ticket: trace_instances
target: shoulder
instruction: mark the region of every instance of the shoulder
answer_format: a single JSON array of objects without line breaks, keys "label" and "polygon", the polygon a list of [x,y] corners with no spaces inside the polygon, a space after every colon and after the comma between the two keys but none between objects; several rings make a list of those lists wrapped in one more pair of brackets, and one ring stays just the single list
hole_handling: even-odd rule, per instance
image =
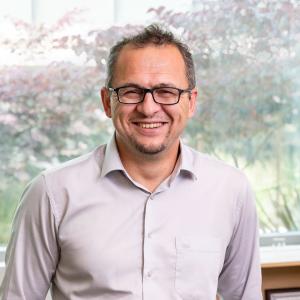
[{"label": "shoulder", "polygon": [[89,153],[61,164],[57,166],[44,171],[29,184],[25,190],[22,198],[33,205],[40,205],[44,198],[49,203],[54,214],[59,223],[62,216],[69,206],[74,204],[78,199],[82,199],[82,195],[87,194],[87,191],[92,190],[94,186],[96,186],[101,173],[101,165],[103,161],[106,145],[101,145],[93,151]]},{"label": "shoulder", "polygon": [[101,165],[104,157],[106,145],[101,145],[91,152],[71,160],[67,161],[56,166],[48,169],[42,172],[28,184],[23,193],[23,196],[30,191],[39,194],[46,192],[50,189],[66,186],[71,183],[74,185],[76,182],[85,181],[97,177],[101,171]]},{"label": "shoulder", "polygon": [[206,191],[207,195],[215,195],[220,205],[224,202],[224,207],[233,207],[235,214],[246,202],[254,202],[254,194],[248,179],[242,170],[230,165],[227,163],[218,159],[197,151],[187,146],[185,148],[185,153],[190,162],[191,170],[197,179],[195,182],[199,189]]},{"label": "shoulder", "polygon": [[184,145],[184,153],[187,157],[193,171],[197,177],[207,180],[220,181],[218,180],[229,181],[233,181],[237,184],[239,183],[248,182],[248,181],[243,171],[234,166],[231,165],[226,162],[216,158],[204,153],[198,151],[188,146]]},{"label": "shoulder", "polygon": [[85,181],[99,176],[99,174],[101,171],[101,165],[103,161],[106,145],[101,145],[91,152],[81,156],[65,162],[59,165],[49,169],[42,172],[41,175],[44,179],[47,185],[51,185],[55,184],[60,186],[61,185],[66,185],[69,183],[75,184],[73,183],[79,182],[84,179]]}]

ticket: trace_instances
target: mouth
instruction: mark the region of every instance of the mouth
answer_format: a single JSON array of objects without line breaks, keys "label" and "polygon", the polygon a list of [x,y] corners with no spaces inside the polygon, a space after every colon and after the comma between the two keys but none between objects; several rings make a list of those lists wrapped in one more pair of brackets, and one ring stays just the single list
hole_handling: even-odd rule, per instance
[{"label": "mouth", "polygon": [[134,122],[135,125],[141,128],[150,129],[160,128],[161,127],[167,123],[165,122]]}]

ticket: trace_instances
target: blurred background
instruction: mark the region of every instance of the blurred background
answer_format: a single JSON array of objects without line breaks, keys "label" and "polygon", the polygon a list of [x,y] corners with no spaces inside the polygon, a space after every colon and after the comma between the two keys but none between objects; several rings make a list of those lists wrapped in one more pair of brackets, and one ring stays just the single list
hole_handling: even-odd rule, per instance
[{"label": "blurred background", "polygon": [[160,23],[170,29],[190,46],[195,60],[199,93],[197,112],[187,129],[183,138],[185,142],[201,151],[208,153],[241,169],[247,174],[256,192],[261,234],[288,234],[300,231],[300,1],[292,0],[154,0],[150,1],[128,0],[101,1],[91,0],[21,0],[0,1],[0,226],[0,245],[6,245],[9,238],[11,221],[22,192],[30,180],[43,170],[90,151],[98,145],[106,142],[113,132],[112,124],[105,116],[100,104],[99,91],[104,83],[109,48],[124,35],[133,33],[152,22]]}]

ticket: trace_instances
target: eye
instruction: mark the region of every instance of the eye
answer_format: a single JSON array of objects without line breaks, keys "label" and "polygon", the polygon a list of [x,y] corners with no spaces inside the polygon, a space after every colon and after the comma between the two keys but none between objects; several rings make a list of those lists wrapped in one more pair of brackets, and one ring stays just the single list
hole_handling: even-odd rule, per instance
[{"label": "eye", "polygon": [[120,97],[129,98],[134,98],[139,97],[143,94],[143,90],[140,89],[136,87],[124,87],[119,89],[119,95]]},{"label": "eye", "polygon": [[174,88],[169,88],[165,87],[167,88],[160,88],[155,90],[156,95],[159,97],[173,97],[178,95],[178,90]]}]

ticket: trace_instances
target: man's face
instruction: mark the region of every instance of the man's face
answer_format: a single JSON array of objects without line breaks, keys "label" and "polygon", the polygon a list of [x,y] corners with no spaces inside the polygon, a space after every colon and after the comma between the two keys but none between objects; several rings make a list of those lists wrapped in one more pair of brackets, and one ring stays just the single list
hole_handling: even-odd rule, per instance
[{"label": "man's face", "polygon": [[[109,98],[108,89],[104,88],[101,91],[103,105],[107,116],[111,117],[116,131],[116,138],[120,153],[137,155],[142,154],[147,155],[151,155],[168,152],[172,150],[177,151],[179,143],[179,137],[186,125],[187,120],[193,115],[195,109],[196,93],[195,88],[192,92],[190,98],[188,93],[182,93],[179,103],[172,105],[163,105],[155,103],[150,93],[146,94],[143,102],[136,104],[123,104],[119,103],[116,97]],[[182,57],[179,51],[176,47],[170,45],[158,46],[150,45],[143,48],[135,48],[127,44],[121,51],[116,64],[112,86],[114,88],[126,85],[135,85],[145,88],[151,88],[163,86],[175,87],[181,89],[188,89],[188,81],[186,77],[185,65]]]}]

